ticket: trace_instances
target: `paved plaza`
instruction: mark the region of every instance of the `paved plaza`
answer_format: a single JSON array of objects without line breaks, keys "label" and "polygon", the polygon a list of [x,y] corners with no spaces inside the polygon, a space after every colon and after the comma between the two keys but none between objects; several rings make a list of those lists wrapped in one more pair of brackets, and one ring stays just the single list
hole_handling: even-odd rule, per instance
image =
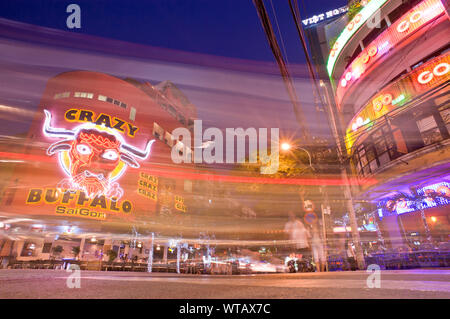
[{"label": "paved plaza", "polygon": [[450,269],[420,269],[416,270],[381,271],[380,288],[368,288],[367,281],[369,274],[363,271],[318,273],[240,275],[236,276],[182,275],[167,273],[152,273],[80,271],[80,288],[67,288],[68,277],[72,275],[64,270],[0,270],[0,298],[49,298],[80,299],[127,298],[138,299],[142,298],[191,299],[222,298],[283,298],[362,298],[366,299],[377,298],[441,298],[450,299]]}]

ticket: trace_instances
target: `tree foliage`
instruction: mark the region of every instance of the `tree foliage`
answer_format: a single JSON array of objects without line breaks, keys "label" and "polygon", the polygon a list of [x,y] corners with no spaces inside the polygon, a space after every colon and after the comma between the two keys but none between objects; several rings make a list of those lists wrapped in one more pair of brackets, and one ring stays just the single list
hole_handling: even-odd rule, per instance
[{"label": "tree foliage", "polygon": [[54,247],[53,248],[52,250],[55,255],[57,255],[61,254],[64,250],[62,246],[58,245]]},{"label": "tree foliage", "polygon": [[112,250],[108,250],[106,253],[107,257],[108,255],[109,262],[113,262],[117,257],[117,255],[118,255],[116,251]]},{"label": "tree foliage", "polygon": [[80,247],[78,246],[74,246],[76,247],[72,247],[72,252],[74,256],[75,257],[77,257],[78,256],[80,252]]},{"label": "tree foliage", "polygon": [[363,7],[362,2],[361,0],[357,0],[355,1],[350,1],[349,4],[349,9],[347,13],[349,20],[351,20],[361,11]]}]

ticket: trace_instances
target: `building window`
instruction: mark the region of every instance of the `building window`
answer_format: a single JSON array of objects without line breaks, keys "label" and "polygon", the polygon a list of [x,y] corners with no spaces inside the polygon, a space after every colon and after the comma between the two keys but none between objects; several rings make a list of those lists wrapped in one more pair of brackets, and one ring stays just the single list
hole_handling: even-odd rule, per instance
[{"label": "building window", "polygon": [[408,1],[403,1],[403,3],[394,10],[388,14],[388,16],[389,20],[393,23],[399,19],[402,16],[409,10],[413,8],[416,4],[420,2],[422,0],[410,0]]},{"label": "building window", "polygon": [[187,192],[192,192],[192,188],[193,184],[191,180],[186,180],[188,179],[184,180],[184,191]]},{"label": "building window", "polygon": [[58,93],[54,95],[54,99],[66,98],[70,97],[70,92],[64,92],[62,93]]},{"label": "building window", "polygon": [[42,253],[50,253],[51,251],[52,243],[44,243],[42,251]]},{"label": "building window", "polygon": [[403,70],[390,80],[388,83],[391,83],[396,81],[409,72],[407,70]]},{"label": "building window", "polygon": [[170,114],[174,117],[176,118],[177,116],[177,112],[175,108],[170,105],[167,105],[167,110],[169,113]]},{"label": "building window", "polygon": [[356,58],[362,51],[361,46],[358,45],[354,52],[353,52],[352,56],[348,57],[348,59],[347,63],[345,67],[346,70],[348,67]]},{"label": "building window", "polygon": [[164,139],[166,144],[172,147],[174,142],[174,138],[173,137],[170,133],[166,132],[165,134],[165,138]]},{"label": "building window", "polygon": [[[99,95],[98,98],[98,100],[104,101],[121,107],[125,109],[127,108],[127,104],[118,100],[103,95]],[[91,97],[87,96],[89,97],[87,98],[93,98]],[[89,92],[88,95],[90,94]],[[131,112],[130,115],[131,117]],[[134,118],[133,119],[134,121]]]},{"label": "building window", "polygon": [[179,155],[182,156],[183,156],[184,153],[184,149],[185,147],[183,143],[178,141],[176,145],[177,150]]},{"label": "building window", "polygon": [[22,250],[21,255],[22,257],[35,256],[36,244],[32,242],[25,242],[25,243]]},{"label": "building window", "polygon": [[154,136],[159,139],[162,140],[164,135],[164,129],[158,125],[158,124],[154,122],[153,133]]},{"label": "building window", "polygon": [[423,58],[419,61],[417,62],[413,65],[411,65],[411,69],[413,70],[427,62],[435,58],[445,54],[446,52],[450,50],[450,44],[448,44],[448,45],[433,52],[427,56]]},{"label": "building window", "polygon": [[365,48],[366,47],[382,33],[388,27],[387,23],[385,19],[384,19],[380,21],[380,28],[373,28],[373,29],[362,41],[362,42]]},{"label": "building window", "polygon": [[130,112],[129,118],[131,121],[135,121],[136,113],[136,109],[133,107],[131,107]]},{"label": "building window", "polygon": [[407,153],[406,145],[404,141],[403,136],[399,128],[385,124],[364,140],[358,147],[353,158],[353,162],[358,174],[367,175],[374,172],[379,168],[398,157],[403,153]]},{"label": "building window", "polygon": [[429,116],[421,119],[416,122],[423,140],[425,145],[429,145],[442,140],[442,136],[441,135],[437,124],[435,120],[433,115]]},{"label": "building window", "polygon": [[440,111],[440,114],[442,118],[448,132],[450,135],[450,107],[447,108]]},{"label": "building window", "polygon": [[93,93],[83,92],[74,92],[74,97],[79,98],[87,98],[92,99],[93,97]]}]

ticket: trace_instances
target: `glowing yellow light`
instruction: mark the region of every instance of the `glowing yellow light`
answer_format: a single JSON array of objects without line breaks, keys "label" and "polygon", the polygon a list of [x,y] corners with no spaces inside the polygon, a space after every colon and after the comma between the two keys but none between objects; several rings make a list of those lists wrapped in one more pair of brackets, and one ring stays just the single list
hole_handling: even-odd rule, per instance
[{"label": "glowing yellow light", "polygon": [[291,145],[290,144],[285,142],[286,143],[282,143],[281,145],[281,149],[285,151],[289,150],[291,147]]},{"label": "glowing yellow light", "polygon": [[437,220],[438,219],[434,216],[432,216],[431,219],[432,222],[436,222]]}]

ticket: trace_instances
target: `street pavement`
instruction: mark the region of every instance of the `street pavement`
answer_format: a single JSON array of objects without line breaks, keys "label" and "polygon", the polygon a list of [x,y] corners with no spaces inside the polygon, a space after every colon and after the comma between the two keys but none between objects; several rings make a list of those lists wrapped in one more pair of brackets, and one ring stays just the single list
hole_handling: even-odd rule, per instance
[{"label": "street pavement", "polygon": [[369,274],[364,271],[317,273],[238,275],[229,276],[215,275],[196,275],[164,273],[151,273],[80,271],[80,288],[69,288],[66,282],[76,283],[73,277],[76,274],[61,270],[10,270],[2,269],[0,273],[0,299],[31,298],[95,299],[112,298],[140,299],[146,298],[185,299],[229,298],[286,299],[345,298],[371,299],[386,298],[429,298],[450,299],[450,269],[420,269],[414,270],[380,271],[380,288],[369,288],[367,282]]}]

